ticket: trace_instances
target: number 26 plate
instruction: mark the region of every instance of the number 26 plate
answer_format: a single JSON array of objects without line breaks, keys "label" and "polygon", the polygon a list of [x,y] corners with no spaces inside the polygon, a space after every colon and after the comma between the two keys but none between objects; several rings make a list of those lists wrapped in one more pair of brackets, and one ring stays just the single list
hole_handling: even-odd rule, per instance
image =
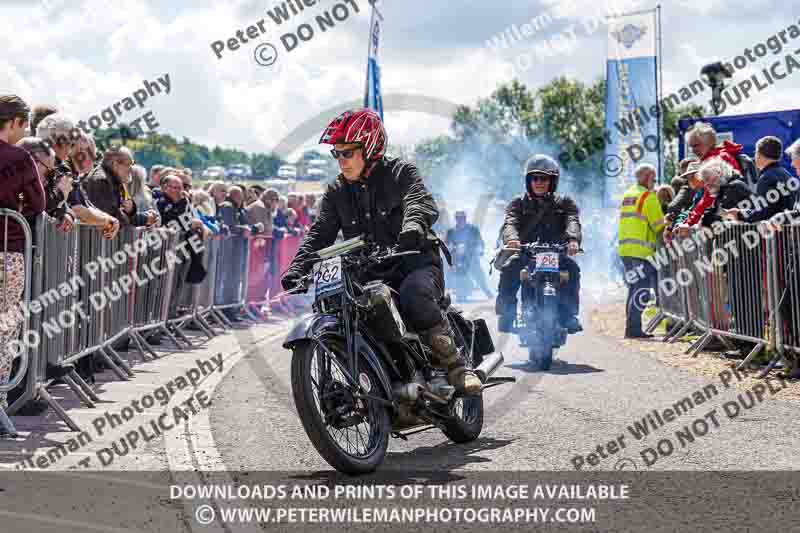
[{"label": "number 26 plate", "polygon": [[342,266],[341,257],[335,257],[328,260],[315,264],[313,272],[313,277],[315,288],[315,294],[318,296],[322,294],[337,290],[342,287],[342,281],[341,274]]},{"label": "number 26 plate", "polygon": [[537,271],[559,272],[559,254],[554,252],[543,252],[545,253],[540,253],[535,256],[536,268]]}]

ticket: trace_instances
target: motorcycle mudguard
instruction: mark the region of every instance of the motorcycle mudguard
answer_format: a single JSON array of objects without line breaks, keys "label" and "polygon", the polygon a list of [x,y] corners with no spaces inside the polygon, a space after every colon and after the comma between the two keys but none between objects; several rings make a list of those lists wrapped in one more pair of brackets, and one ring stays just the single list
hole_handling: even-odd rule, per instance
[{"label": "motorcycle mudguard", "polygon": [[333,315],[317,314],[312,314],[301,318],[292,328],[288,334],[283,344],[283,348],[291,350],[294,343],[300,340],[309,340],[319,336],[323,331],[330,330],[335,331],[339,329],[339,319]]},{"label": "motorcycle mudguard", "polygon": [[[301,341],[319,342],[319,338],[325,335],[339,337],[344,344],[344,338],[340,333],[340,321],[336,316],[317,314],[304,317],[292,328],[283,344],[284,348],[291,350],[296,342]],[[356,346],[358,350],[363,345],[362,352],[366,359],[367,363],[377,376],[380,382],[380,387],[386,398],[394,403],[391,383],[384,366],[379,360],[373,347],[359,334],[356,338]]]}]

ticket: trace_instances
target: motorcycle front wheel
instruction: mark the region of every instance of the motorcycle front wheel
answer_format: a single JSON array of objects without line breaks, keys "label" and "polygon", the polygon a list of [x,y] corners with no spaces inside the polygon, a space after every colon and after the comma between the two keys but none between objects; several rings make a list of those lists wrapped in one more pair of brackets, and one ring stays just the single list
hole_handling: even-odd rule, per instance
[{"label": "motorcycle front wheel", "polygon": [[547,306],[543,309],[538,321],[538,326],[539,330],[537,335],[529,341],[528,349],[529,355],[529,363],[532,368],[536,370],[546,371],[550,369],[552,364],[554,352],[554,345],[557,323],[556,312],[553,305]]},{"label": "motorcycle front wheel", "polygon": [[[307,341],[298,343],[294,346],[291,370],[294,401],[305,432],[320,455],[335,469],[346,474],[355,475],[373,472],[383,461],[387,450],[391,426],[389,414],[385,406],[377,401],[353,397],[353,392],[345,377],[348,359],[344,345],[339,341],[326,342],[326,346],[333,357],[328,356],[317,343]],[[354,377],[370,396],[383,397],[378,377],[362,356],[359,360],[359,374]]]}]

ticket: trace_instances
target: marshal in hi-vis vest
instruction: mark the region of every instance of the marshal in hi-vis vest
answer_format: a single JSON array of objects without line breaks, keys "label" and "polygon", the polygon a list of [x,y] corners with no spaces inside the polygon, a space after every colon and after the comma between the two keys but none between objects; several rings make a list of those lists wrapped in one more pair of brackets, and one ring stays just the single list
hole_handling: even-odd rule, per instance
[{"label": "marshal in hi-vis vest", "polygon": [[619,233],[619,255],[623,257],[632,257],[646,259],[655,253],[657,235],[664,230],[664,214],[655,194],[639,184],[634,184],[624,194],[621,205]]}]

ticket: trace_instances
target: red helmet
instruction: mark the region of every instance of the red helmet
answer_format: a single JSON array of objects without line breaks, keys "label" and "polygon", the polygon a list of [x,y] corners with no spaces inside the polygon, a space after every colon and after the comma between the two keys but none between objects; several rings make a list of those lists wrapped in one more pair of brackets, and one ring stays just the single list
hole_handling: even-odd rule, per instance
[{"label": "red helmet", "polygon": [[322,144],[347,144],[356,143],[361,145],[364,151],[364,157],[365,161],[374,163],[381,159],[385,153],[387,136],[379,115],[370,109],[361,109],[357,110],[346,111],[331,121],[325,129],[319,141]]}]

